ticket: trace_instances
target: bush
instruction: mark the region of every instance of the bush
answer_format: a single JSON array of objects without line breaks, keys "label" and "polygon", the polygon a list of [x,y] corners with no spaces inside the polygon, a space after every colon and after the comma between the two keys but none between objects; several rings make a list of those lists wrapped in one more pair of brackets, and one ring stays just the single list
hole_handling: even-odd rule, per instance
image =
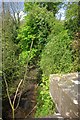
[{"label": "bush", "polygon": [[42,81],[38,89],[38,91],[37,95],[38,93],[37,98],[37,108],[36,112],[35,117],[43,117],[53,114],[55,110],[55,105],[51,99],[49,91],[49,81],[48,76],[47,78],[44,74],[42,77]]},{"label": "bush", "polygon": [[[47,11],[47,9],[45,7],[41,8],[37,5],[35,3],[32,8],[32,5],[31,8],[33,9],[30,9],[25,18],[25,23],[22,27],[21,25],[21,29],[19,31],[18,38],[17,38],[19,42],[19,44],[18,44],[22,52],[21,51],[20,58],[22,62],[22,57],[23,59],[23,64],[25,60],[23,57],[23,55],[23,53],[25,57],[29,54],[30,48],[30,46],[33,39],[33,44],[31,54],[31,59],[29,60],[33,61],[33,58],[37,58],[37,60],[39,56],[40,58],[40,55],[42,51],[42,50],[46,44],[47,42],[47,38],[50,33],[51,33],[53,24],[54,22],[54,17],[52,12]],[[30,6],[28,6],[25,4],[25,10]]]},{"label": "bush", "polygon": [[72,41],[67,34],[67,31],[65,30],[61,32],[56,36],[51,35],[48,39],[50,40],[46,46],[45,47],[42,53],[41,62],[40,60],[40,65],[42,69],[44,74],[46,75],[50,75],[52,73],[66,73],[74,71],[73,59],[71,58],[73,58],[72,53],[71,45]]}]

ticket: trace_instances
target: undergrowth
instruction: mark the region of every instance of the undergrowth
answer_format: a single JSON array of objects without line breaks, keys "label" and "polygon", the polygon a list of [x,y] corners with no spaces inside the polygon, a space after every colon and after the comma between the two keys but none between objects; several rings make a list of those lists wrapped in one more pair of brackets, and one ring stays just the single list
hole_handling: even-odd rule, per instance
[{"label": "undergrowth", "polygon": [[38,88],[37,95],[37,107],[35,115],[35,117],[45,117],[49,115],[52,115],[54,113],[55,109],[55,105],[50,96],[49,89],[49,78],[44,75],[42,77],[42,81]]}]

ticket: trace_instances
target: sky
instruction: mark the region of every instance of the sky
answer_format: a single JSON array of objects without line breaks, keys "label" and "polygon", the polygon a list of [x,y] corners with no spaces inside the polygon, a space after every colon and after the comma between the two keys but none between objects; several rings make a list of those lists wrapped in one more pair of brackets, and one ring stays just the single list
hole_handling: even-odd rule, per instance
[{"label": "sky", "polygon": [[[36,1],[40,2],[44,1],[42,2],[62,2],[65,0],[27,0],[25,1],[28,2],[32,2]],[[24,2],[25,0],[0,0],[0,2],[4,1],[5,2]],[[64,1],[70,2],[79,2],[79,0],[67,0]]]},{"label": "sky", "polygon": [[[59,19],[64,20],[65,18],[65,10],[62,8],[60,8],[60,9],[56,15],[57,19]],[[21,11],[20,14],[22,20],[25,15],[23,11],[24,9],[24,2],[19,2],[19,10]],[[0,3],[0,13],[1,11],[1,2]],[[15,5],[13,6],[15,7]],[[9,1],[10,0],[8,0],[8,1]],[[15,2],[14,1],[14,3],[15,3]],[[17,8],[15,8],[15,9],[16,9]],[[1,1],[1,0],[0,0],[0,1]]]},{"label": "sky", "polygon": [[57,18],[61,20],[64,20],[65,18],[65,10],[62,8],[61,8],[56,15]]}]

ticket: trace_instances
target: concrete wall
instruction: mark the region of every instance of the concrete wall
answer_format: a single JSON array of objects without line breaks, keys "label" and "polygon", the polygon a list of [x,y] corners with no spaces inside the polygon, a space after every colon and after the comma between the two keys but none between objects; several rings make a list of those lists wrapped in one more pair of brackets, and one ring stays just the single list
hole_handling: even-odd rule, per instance
[{"label": "concrete wall", "polygon": [[54,101],[59,112],[64,118],[79,118],[80,112],[80,98],[79,100],[80,95],[79,91],[80,85],[80,78],[79,80],[80,76],[79,73],[71,73],[69,74],[60,75],[56,74],[51,74],[50,77],[50,94],[53,100]]}]

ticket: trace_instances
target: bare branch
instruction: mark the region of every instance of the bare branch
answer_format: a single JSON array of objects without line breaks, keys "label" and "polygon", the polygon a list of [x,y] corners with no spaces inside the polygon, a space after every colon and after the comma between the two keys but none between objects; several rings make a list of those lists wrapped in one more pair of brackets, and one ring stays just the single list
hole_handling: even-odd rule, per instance
[{"label": "bare branch", "polygon": [[22,92],[21,90],[20,94],[17,105],[16,106],[15,111],[18,107],[20,102],[21,94],[22,96]]},{"label": "bare branch", "polygon": [[22,80],[21,80],[18,85],[17,90],[16,90],[13,102],[13,106],[14,105],[17,95],[18,92],[22,82],[24,81]]},{"label": "bare branch", "polygon": [[28,68],[29,59],[30,57],[31,51],[33,44],[33,38],[30,46],[30,52],[28,56],[28,60],[27,61],[25,74],[24,73],[23,85],[24,86],[25,81]]},{"label": "bare branch", "polygon": [[7,94],[9,101],[11,107],[13,110],[13,107],[10,96],[8,86],[5,76],[5,74],[3,75],[4,77],[4,81],[5,81]]},{"label": "bare branch", "polygon": [[36,104],[33,109],[29,112],[25,118],[27,118],[33,111],[37,106]]}]

